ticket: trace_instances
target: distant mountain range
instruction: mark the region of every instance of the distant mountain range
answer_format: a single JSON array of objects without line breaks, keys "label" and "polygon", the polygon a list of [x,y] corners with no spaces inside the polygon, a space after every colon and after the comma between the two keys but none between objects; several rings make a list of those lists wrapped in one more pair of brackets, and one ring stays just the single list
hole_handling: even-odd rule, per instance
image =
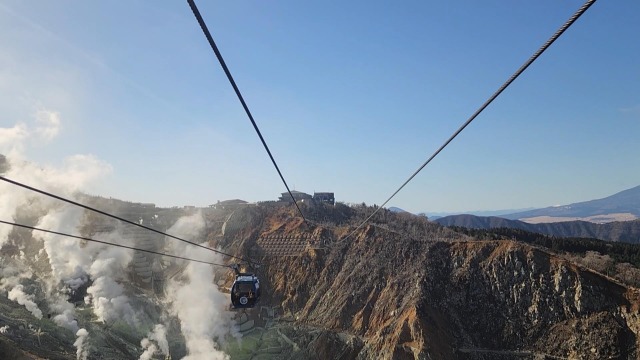
[{"label": "distant mountain range", "polygon": [[[485,217],[466,214],[449,216],[432,220],[444,226],[455,226],[479,229],[501,228],[500,227],[519,229],[547,235],[563,237],[581,237],[596,238],[604,240],[634,243],[640,243],[640,189],[640,185],[605,198],[566,205],[519,212],[498,217]],[[618,219],[622,219],[630,221],[614,221]]]},{"label": "distant mountain range", "polygon": [[[520,219],[551,218],[594,218],[594,220],[586,219],[593,222],[605,222],[608,216],[615,220],[610,214],[626,214],[626,220],[640,217],[640,185],[631,189],[625,190],[605,198],[566,205],[549,207],[503,215],[500,216],[507,219]],[[543,222],[541,221],[527,221],[530,222]],[[605,221],[598,221],[599,218]]]},{"label": "distant mountain range", "polygon": [[[618,221],[630,221],[640,218],[640,185],[605,198],[569,204],[569,205],[554,206],[543,208],[534,208],[475,211],[455,212],[430,212],[426,211],[421,213],[433,220],[454,215],[472,215],[486,217],[496,216],[507,219],[524,221],[530,223],[544,223],[580,220],[597,223],[604,223]],[[389,210],[397,213],[406,211],[397,207],[390,207]]]},{"label": "distant mountain range", "polygon": [[525,208],[523,209],[514,209],[492,210],[482,210],[459,212],[424,212],[424,214],[433,220],[444,217],[453,215],[466,214],[474,215],[479,216],[501,216],[504,214],[508,214],[527,211],[536,209],[534,208]]},{"label": "distant mountain range", "polygon": [[[536,209],[534,208],[525,208],[523,209],[515,209],[493,210],[463,211],[465,212],[419,212],[418,215],[424,215],[433,220],[444,217],[454,215],[465,214],[469,214],[479,216],[500,216],[504,214],[508,214],[518,212],[526,211]],[[407,211],[401,208],[397,207],[389,207],[388,210],[398,213],[407,212]]]},{"label": "distant mountain range", "polygon": [[438,223],[444,226],[456,226],[470,228],[481,229],[502,228],[500,227],[519,229],[525,230],[531,232],[560,237],[574,237],[595,238],[604,240],[625,242],[632,243],[640,243],[640,220],[600,224],[582,221],[574,221],[550,223],[531,224],[516,220],[511,220],[498,217],[482,217],[471,215],[454,215],[434,220]]}]

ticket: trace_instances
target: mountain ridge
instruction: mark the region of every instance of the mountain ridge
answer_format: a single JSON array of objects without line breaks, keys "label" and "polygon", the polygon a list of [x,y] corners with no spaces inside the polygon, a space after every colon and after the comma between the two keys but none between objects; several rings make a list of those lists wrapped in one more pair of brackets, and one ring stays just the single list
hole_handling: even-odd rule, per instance
[{"label": "mountain ridge", "polygon": [[603,198],[585,201],[559,206],[553,206],[521,212],[501,215],[500,217],[511,220],[522,219],[544,216],[555,217],[580,217],[578,218],[616,213],[630,213],[640,218],[640,185]]},{"label": "mountain ridge", "polygon": [[444,226],[455,226],[478,229],[505,228],[513,228],[546,235],[565,237],[573,237],[594,238],[603,240],[624,242],[631,243],[640,243],[640,219],[622,222],[615,222],[600,224],[583,221],[576,221],[549,223],[532,224],[517,220],[512,220],[499,217],[483,217],[471,215],[455,215],[433,220],[435,222]]},{"label": "mountain ridge", "polygon": [[[307,260],[298,272],[298,260],[291,258],[267,262],[268,274],[264,285],[273,290],[272,297],[305,324],[334,329],[358,337],[361,341],[341,353],[351,353],[346,359],[392,358],[397,359],[484,359],[497,354],[509,358],[517,353],[529,359],[551,356],[598,359],[616,355],[634,357],[637,353],[630,353],[614,344],[635,343],[636,339],[625,325],[618,323],[608,312],[618,304],[636,304],[635,297],[627,288],[618,284],[609,286],[607,278],[541,249],[510,240],[480,241],[440,227],[423,219],[389,212],[380,214],[373,222],[359,230],[349,241],[340,241],[349,228],[329,227],[321,231],[334,245],[322,251],[314,251],[304,255]],[[287,236],[296,236],[310,230],[301,225],[287,230]],[[623,324],[635,322],[633,315],[625,316]],[[401,228],[411,232],[412,236],[403,236]],[[578,289],[601,289],[595,292]],[[421,231],[414,229],[419,222]]]}]

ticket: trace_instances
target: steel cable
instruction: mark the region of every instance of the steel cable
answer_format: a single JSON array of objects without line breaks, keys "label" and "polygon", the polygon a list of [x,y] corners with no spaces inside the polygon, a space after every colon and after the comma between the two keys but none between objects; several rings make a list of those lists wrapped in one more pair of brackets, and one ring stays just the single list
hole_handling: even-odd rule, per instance
[{"label": "steel cable", "polygon": [[507,81],[503,83],[501,87],[477,110],[472,114],[470,118],[459,127],[448,140],[433,153],[382,205],[381,205],[368,217],[361,223],[348,235],[343,240],[348,239],[365,224],[389,202],[393,198],[425,167],[455,138],[486,108],[517,78],[554,42],[592,5],[594,4],[596,0],[588,0],[532,55]]},{"label": "steel cable", "polygon": [[211,34],[194,1],[195,0],[187,0],[189,5],[201,28],[225,73],[237,96],[262,143],[270,159],[293,201],[298,211],[306,222],[307,221],[299,206],[275,160],[250,111],[247,105],[220,52]]},{"label": "steel cable", "polygon": [[21,224],[0,220],[0,223],[13,226],[47,233],[92,242],[128,249],[168,257],[199,263],[217,266],[225,267],[229,267],[228,265],[220,264],[215,263],[176,255],[159,252],[151,250],[143,249],[131,246],[113,243],[108,242],[80,236],[72,235],[60,232],[39,228],[27,225]]},{"label": "steel cable", "polygon": [[10,183],[15,185],[47,196],[97,213],[140,228],[174,239],[201,248],[248,263],[254,263],[250,261],[203,245],[163,232],[143,225],[103,211],[77,202],[28,185],[22,183],[14,180],[9,179],[3,176],[0,176],[0,180]]}]

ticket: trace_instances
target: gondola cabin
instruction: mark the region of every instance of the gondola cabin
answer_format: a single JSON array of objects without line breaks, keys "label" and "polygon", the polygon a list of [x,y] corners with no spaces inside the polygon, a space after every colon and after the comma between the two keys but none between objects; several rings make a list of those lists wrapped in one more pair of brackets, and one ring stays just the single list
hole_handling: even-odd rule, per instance
[{"label": "gondola cabin", "polygon": [[259,279],[253,274],[242,273],[237,275],[231,289],[231,300],[233,308],[254,308],[260,297],[260,288]]}]

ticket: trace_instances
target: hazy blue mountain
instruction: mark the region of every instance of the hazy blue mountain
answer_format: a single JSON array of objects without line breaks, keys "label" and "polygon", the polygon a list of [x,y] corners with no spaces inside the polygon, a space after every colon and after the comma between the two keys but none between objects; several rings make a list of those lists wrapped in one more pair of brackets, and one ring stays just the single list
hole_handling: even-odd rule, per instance
[{"label": "hazy blue mountain", "polygon": [[554,236],[565,237],[576,237],[595,238],[604,240],[634,243],[640,243],[640,220],[599,224],[582,221],[574,221],[551,223],[531,224],[516,220],[511,220],[498,217],[482,217],[471,215],[454,215],[434,220],[438,223],[444,226],[456,226],[469,228],[482,229],[499,228],[501,227],[519,229],[525,230],[531,232]]},{"label": "hazy blue mountain", "polygon": [[478,216],[500,216],[504,214],[510,214],[514,213],[527,211],[536,209],[531,207],[529,208],[514,209],[492,210],[481,210],[471,211],[449,212],[422,212],[431,219],[435,219],[453,215],[461,215],[466,214]]},{"label": "hazy blue mountain", "polygon": [[444,217],[434,220],[436,222],[444,226],[456,226],[468,228],[481,229],[498,228],[503,227],[520,229],[529,231],[533,231],[529,224],[516,220],[510,220],[499,217],[485,217],[466,214],[454,215]]},{"label": "hazy blue mountain", "polygon": [[640,186],[635,187],[627,190],[625,190],[605,198],[559,206],[550,207],[502,215],[505,219],[521,219],[541,216],[560,217],[587,217],[591,216],[615,213],[630,213],[640,217]]}]

